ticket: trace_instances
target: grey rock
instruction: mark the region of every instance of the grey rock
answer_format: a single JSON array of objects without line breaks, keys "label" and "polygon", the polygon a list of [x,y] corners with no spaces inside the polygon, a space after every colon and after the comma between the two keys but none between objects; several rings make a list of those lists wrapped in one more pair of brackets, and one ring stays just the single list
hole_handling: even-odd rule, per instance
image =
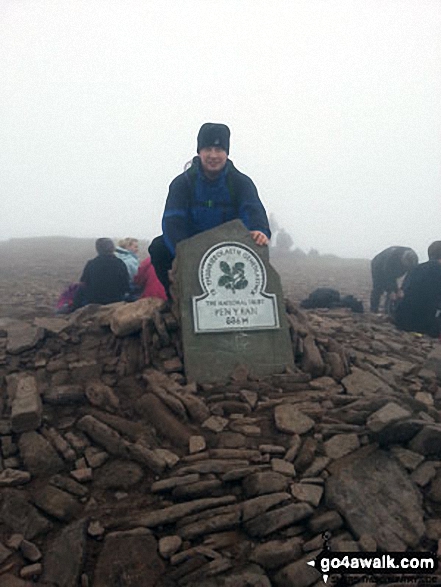
[{"label": "grey rock", "polygon": [[35,477],[44,477],[60,471],[64,468],[64,463],[60,458],[50,443],[39,433],[34,431],[22,434],[19,439],[18,444],[21,457],[27,470]]},{"label": "grey rock", "polygon": [[102,446],[111,454],[118,456],[128,456],[126,445],[120,435],[113,429],[92,416],[86,415],[77,422],[78,429],[86,433],[93,441]]},{"label": "grey rock", "polygon": [[34,563],[38,561],[43,557],[38,547],[33,543],[27,540],[22,540],[20,544],[20,550],[23,556],[29,561]]},{"label": "grey rock", "polygon": [[303,472],[303,477],[315,477],[319,475],[328,465],[331,461],[330,457],[320,456],[315,458],[311,465]]},{"label": "grey rock", "polygon": [[84,560],[86,545],[86,532],[88,521],[86,518],[72,523],[65,527],[61,531],[51,542],[45,553],[44,562],[44,572],[42,580],[43,584],[55,585],[58,587],[71,587],[78,584]]},{"label": "grey rock", "polygon": [[249,560],[258,564],[267,570],[273,570],[301,558],[302,552],[302,540],[296,537],[288,540],[274,540],[266,542],[262,544],[258,544],[249,557]]},{"label": "grey rock", "polygon": [[326,481],[326,501],[328,506],[337,510],[346,520],[354,535],[359,538],[362,534],[369,534],[375,539],[380,548],[391,551],[401,551],[417,545],[424,533],[423,511],[421,504],[421,496],[400,465],[388,454],[378,450],[372,451],[369,447],[335,463],[331,468],[331,475]]},{"label": "grey rock", "polygon": [[243,480],[242,485],[245,496],[248,498],[266,494],[285,491],[287,489],[289,481],[287,477],[279,473],[271,472],[267,472],[255,473],[248,476]]},{"label": "grey rock", "polygon": [[60,489],[68,492],[75,496],[80,497],[84,497],[88,495],[88,489],[82,485],[71,478],[59,475],[56,475],[50,479],[50,483],[56,487]]},{"label": "grey rock", "polygon": [[211,416],[202,423],[202,427],[207,429],[212,432],[217,433],[221,432],[225,429],[229,422],[229,420],[220,416]]},{"label": "grey rock", "polygon": [[60,317],[38,317],[34,319],[34,325],[47,331],[54,334],[59,334],[69,326],[69,322],[66,318]]},{"label": "grey rock", "polygon": [[264,537],[276,531],[304,520],[313,514],[313,509],[308,503],[297,503],[281,507],[275,510],[270,511],[260,515],[244,523],[244,528],[249,535],[255,537]]},{"label": "grey rock", "polygon": [[212,459],[205,459],[183,467],[179,469],[179,474],[185,475],[195,473],[201,473],[206,474],[210,473],[219,474],[225,473],[234,468],[245,467],[248,465],[248,461],[244,460]]},{"label": "grey rock", "polygon": [[78,515],[81,510],[81,504],[71,495],[61,490],[54,486],[49,485],[44,488],[37,491],[33,495],[33,501],[39,508],[48,514],[62,521],[67,522],[77,515]]},{"label": "grey rock", "polygon": [[11,550],[10,549],[5,547],[1,542],[0,544],[0,565],[1,565],[13,554]]},{"label": "grey rock", "polygon": [[20,577],[24,578],[25,579],[32,579],[34,580],[41,575],[43,568],[41,564],[39,563],[33,563],[35,564],[23,566],[20,570]]},{"label": "grey rock", "polygon": [[253,518],[286,501],[291,501],[291,496],[285,492],[278,492],[253,498],[242,502],[241,504],[242,512],[242,520],[245,522]]},{"label": "grey rock", "polygon": [[288,477],[292,477],[295,476],[295,471],[294,466],[290,462],[283,459],[273,458],[271,461],[271,467],[274,472],[282,474]]},{"label": "grey rock", "polygon": [[318,485],[314,485],[305,483],[296,483],[291,485],[291,491],[293,496],[299,501],[303,501],[308,503],[316,507],[318,506],[321,500],[323,493],[323,488]]},{"label": "grey rock", "polygon": [[302,370],[307,373],[310,373],[313,378],[317,378],[322,376],[326,368],[319,350],[312,335],[308,334],[303,340]]},{"label": "grey rock", "polygon": [[343,524],[343,520],[339,513],[335,511],[328,511],[318,515],[314,515],[308,522],[308,527],[312,533],[319,533],[327,531],[331,531],[339,529]]},{"label": "grey rock", "polygon": [[180,536],[185,539],[194,539],[206,534],[211,534],[209,533],[229,530],[239,525],[241,518],[241,512],[240,507],[238,504],[233,510],[233,511],[217,515],[181,527],[177,530]]},{"label": "grey rock", "polygon": [[172,493],[173,498],[178,500],[189,499],[219,495],[219,491],[222,486],[222,481],[215,479],[211,480],[202,481],[187,485],[182,485],[174,489]]},{"label": "grey rock", "polygon": [[420,419],[412,419],[401,421],[388,425],[377,434],[377,439],[382,447],[386,447],[392,445],[399,444],[403,445],[413,438],[423,427],[428,423]]},{"label": "grey rock", "polygon": [[411,417],[411,413],[403,408],[399,405],[393,402],[389,402],[383,407],[371,415],[366,422],[367,427],[374,432],[379,432],[387,426],[400,420],[403,420]]},{"label": "grey rock", "polygon": [[404,467],[409,471],[414,471],[424,460],[423,456],[415,452],[409,450],[402,447],[391,447],[391,452]]},{"label": "grey rock", "polygon": [[134,333],[140,331],[142,326],[143,321],[153,317],[153,314],[164,306],[164,301],[157,298],[142,298],[134,302],[122,305],[116,308],[113,313],[110,322],[110,327],[115,336],[124,337]]},{"label": "grey rock", "polygon": [[142,468],[135,463],[129,461],[111,460],[96,471],[94,485],[97,487],[107,489],[127,489],[138,483],[144,476]]},{"label": "grey rock", "polygon": [[206,442],[204,437],[199,435],[195,435],[190,437],[189,442],[189,452],[190,454],[194,454],[205,450],[206,448]]},{"label": "grey rock", "polygon": [[177,447],[188,446],[188,441],[192,433],[188,427],[176,418],[174,414],[164,404],[161,400],[151,393],[147,393],[136,402],[135,406],[140,416],[144,419],[156,429],[160,435],[170,441],[172,445]]},{"label": "grey rock", "polygon": [[24,323],[15,324],[8,327],[7,352],[14,355],[17,355],[25,351],[33,348],[43,339],[45,334],[44,329]]},{"label": "grey rock", "polygon": [[158,455],[156,451],[153,451],[139,443],[127,444],[126,447],[127,452],[131,459],[144,466],[145,466],[156,474],[161,474],[165,469],[167,464],[165,460]]},{"label": "grey rock", "polygon": [[438,541],[440,536],[441,536],[441,518],[437,518],[435,519],[431,519],[426,521],[426,533],[427,537],[431,540]]},{"label": "grey rock", "polygon": [[349,395],[365,395],[369,396],[378,393],[385,395],[392,393],[392,388],[370,372],[356,368],[352,368],[352,373],[343,378],[341,382]]},{"label": "grey rock", "polygon": [[430,483],[430,482],[436,475],[437,470],[433,462],[426,461],[423,462],[412,472],[411,477],[412,481],[421,487],[424,487]]},{"label": "grey rock", "polygon": [[12,487],[22,485],[27,483],[30,481],[31,477],[30,473],[26,471],[22,471],[9,468],[7,468],[0,473],[0,488],[5,487]]},{"label": "grey rock", "polygon": [[206,404],[200,399],[190,394],[180,394],[180,398],[186,409],[191,419],[200,424],[207,420],[210,416],[210,411]]},{"label": "grey rock", "polygon": [[170,491],[179,486],[194,483],[200,480],[200,475],[196,473],[192,474],[160,480],[153,483],[150,490],[153,493],[158,493]]},{"label": "grey rock", "polygon": [[36,429],[41,425],[42,411],[42,405],[40,396],[38,390],[36,380],[33,376],[24,376],[18,378],[15,395],[12,401],[11,414],[11,420],[12,430],[16,433],[20,433]]},{"label": "grey rock", "polygon": [[0,493],[0,521],[8,527],[13,532],[21,534],[27,539],[31,540],[40,534],[48,532],[51,528],[51,523],[39,513],[35,507],[30,503],[27,494],[23,491],[12,489],[3,489]]},{"label": "grey rock", "polygon": [[43,395],[43,399],[44,403],[59,406],[67,406],[75,404],[83,404],[86,400],[86,396],[81,385],[55,385],[46,389]]},{"label": "grey rock", "polygon": [[281,404],[275,408],[274,412],[275,424],[277,429],[282,432],[290,434],[304,434],[314,427],[314,421],[291,404]]},{"label": "grey rock", "polygon": [[441,503],[441,472],[438,472],[435,478],[432,480],[428,494],[429,499],[437,503]]},{"label": "grey rock", "polygon": [[105,410],[112,411],[116,410],[119,406],[119,400],[116,394],[110,387],[99,380],[91,380],[86,385],[85,394],[89,402],[94,406],[102,408]]},{"label": "grey rock", "polygon": [[122,526],[126,528],[130,528],[142,526],[148,528],[152,528],[166,524],[173,523],[192,514],[224,505],[228,505],[236,502],[235,496],[224,496],[216,498],[203,498],[194,500],[186,503],[174,505],[146,513],[137,513],[134,517],[129,517],[122,522]]},{"label": "grey rock", "polygon": [[431,371],[439,378],[441,378],[441,345],[436,345],[429,354],[423,366],[424,369]]},{"label": "grey rock", "polygon": [[441,424],[426,425],[412,440],[409,445],[409,449],[426,456],[434,456],[441,457]]},{"label": "grey rock", "polygon": [[328,457],[332,459],[339,459],[352,452],[360,447],[360,443],[357,434],[340,434],[334,436],[324,443],[325,452]]},{"label": "grey rock", "polygon": [[94,587],[117,587],[122,584],[132,587],[154,587],[165,570],[164,563],[158,555],[158,547],[156,539],[146,531],[142,533],[119,532],[107,536],[103,548],[100,553],[95,569],[94,578]]},{"label": "grey rock", "polygon": [[181,537],[177,535],[167,536],[160,539],[158,545],[158,549],[160,554],[163,558],[168,559],[178,551],[181,547],[183,541]]}]

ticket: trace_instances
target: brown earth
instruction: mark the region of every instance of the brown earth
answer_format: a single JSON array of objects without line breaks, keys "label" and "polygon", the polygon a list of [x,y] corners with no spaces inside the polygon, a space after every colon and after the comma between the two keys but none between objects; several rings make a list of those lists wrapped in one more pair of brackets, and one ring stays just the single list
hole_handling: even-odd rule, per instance
[{"label": "brown earth", "polygon": [[[94,256],[94,240],[62,237],[15,239],[0,243],[0,317],[9,317],[25,319],[52,314],[59,294],[68,284],[79,279],[86,261]],[[331,287],[339,290],[342,295],[352,294],[356,297],[362,299],[367,309],[371,283],[368,259],[344,259],[336,257],[308,257],[301,259],[292,254],[281,254],[272,248],[271,253],[271,261],[281,276],[285,294],[296,302],[302,300],[317,287]],[[141,259],[147,255],[147,242],[141,244]]]}]

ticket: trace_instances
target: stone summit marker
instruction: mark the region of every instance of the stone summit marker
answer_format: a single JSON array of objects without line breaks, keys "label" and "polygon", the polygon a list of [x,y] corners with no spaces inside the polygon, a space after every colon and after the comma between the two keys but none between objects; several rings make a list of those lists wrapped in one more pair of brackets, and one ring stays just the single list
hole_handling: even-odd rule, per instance
[{"label": "stone summit marker", "polygon": [[178,244],[176,260],[177,264],[176,276],[179,300],[185,368],[187,377],[201,383],[226,381],[238,365],[245,364],[253,375],[268,375],[284,372],[287,366],[294,367],[292,347],[284,307],[280,278],[269,263],[268,247],[257,246],[240,220],[234,220],[209,231],[204,232]]}]

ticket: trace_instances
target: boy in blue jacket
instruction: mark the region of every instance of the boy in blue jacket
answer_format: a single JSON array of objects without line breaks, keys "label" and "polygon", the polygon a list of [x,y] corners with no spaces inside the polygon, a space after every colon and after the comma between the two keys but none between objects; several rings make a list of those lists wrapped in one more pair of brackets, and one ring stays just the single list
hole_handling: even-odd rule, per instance
[{"label": "boy in blue jacket", "polygon": [[229,159],[230,131],[225,124],[204,123],[200,129],[197,139],[197,153],[188,169],[173,180],[170,186],[162,221],[163,235],[154,239],[149,248],[151,259],[158,277],[169,295],[168,271],[171,267],[177,243],[185,239],[234,219],[240,219],[249,230],[254,241],[259,245],[267,245],[271,236],[267,215],[258,195],[256,187],[250,178],[237,170]]}]

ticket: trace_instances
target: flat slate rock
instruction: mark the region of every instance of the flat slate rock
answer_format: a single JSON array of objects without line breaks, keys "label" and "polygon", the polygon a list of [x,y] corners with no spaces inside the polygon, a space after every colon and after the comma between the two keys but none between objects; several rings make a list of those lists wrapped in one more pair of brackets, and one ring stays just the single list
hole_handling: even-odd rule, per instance
[{"label": "flat slate rock", "polygon": [[330,467],[331,475],[326,481],[325,494],[327,506],[337,510],[346,520],[356,537],[367,534],[373,537],[380,548],[386,551],[400,551],[417,546],[425,531],[423,519],[424,515],[421,503],[421,495],[404,470],[391,456],[380,450],[369,451],[370,446],[336,462]]},{"label": "flat slate rock", "polygon": [[0,522],[6,525],[9,529],[15,533],[22,534],[26,539],[31,540],[38,535],[49,531],[52,525],[46,518],[41,515],[34,506],[30,503],[26,492],[14,489],[3,489],[0,493]]},{"label": "flat slate rock", "polygon": [[84,519],[72,523],[65,527],[54,539],[45,554],[44,565],[43,585],[55,585],[58,587],[70,587],[78,585],[79,579],[83,564],[86,544],[86,531],[88,520]]},{"label": "flat slate rock", "polygon": [[377,377],[369,372],[361,369],[352,368],[352,372],[340,381],[349,395],[359,395],[370,396],[377,393],[381,393],[384,395],[390,394],[393,392],[392,388]]},{"label": "flat slate rock", "polygon": [[164,572],[165,568],[164,564],[158,555],[158,548],[156,539],[145,529],[129,532],[118,532],[107,536],[96,565],[94,577],[94,587],[119,587],[123,585],[133,587],[154,587],[157,583],[158,579]]},{"label": "flat slate rock", "polygon": [[32,431],[21,434],[18,443],[21,457],[27,470],[35,477],[44,477],[61,471],[65,467],[64,463],[50,443],[38,432]]},{"label": "flat slate rock", "polygon": [[128,461],[116,460],[112,460],[97,470],[94,483],[96,487],[108,489],[128,489],[140,481],[144,475],[142,468],[138,464]]},{"label": "flat slate rock", "polygon": [[43,328],[30,325],[26,323],[14,324],[8,327],[7,351],[11,354],[19,354],[27,350],[34,348],[45,336],[45,332]]},{"label": "flat slate rock", "polygon": [[34,504],[49,515],[54,517],[61,521],[68,522],[79,513],[81,509],[81,504],[70,494],[51,485],[49,485],[34,494],[33,498]]}]

